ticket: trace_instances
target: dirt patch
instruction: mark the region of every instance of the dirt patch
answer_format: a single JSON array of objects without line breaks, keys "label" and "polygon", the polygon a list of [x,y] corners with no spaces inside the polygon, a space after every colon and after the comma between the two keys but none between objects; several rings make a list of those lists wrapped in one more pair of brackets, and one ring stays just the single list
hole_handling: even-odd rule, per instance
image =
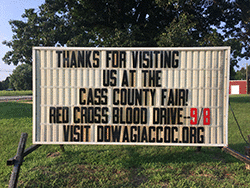
[{"label": "dirt patch", "polygon": [[29,104],[33,104],[33,102],[20,102],[22,103]]},{"label": "dirt patch", "polygon": [[141,174],[142,175],[138,175],[138,172],[142,170],[139,168],[134,168],[132,169],[131,170],[131,180],[132,184],[136,187],[142,184],[143,183],[148,181],[147,177]]},{"label": "dirt patch", "polygon": [[51,153],[47,154],[46,158],[47,157],[57,157],[61,155],[60,152],[54,152],[56,153]]}]

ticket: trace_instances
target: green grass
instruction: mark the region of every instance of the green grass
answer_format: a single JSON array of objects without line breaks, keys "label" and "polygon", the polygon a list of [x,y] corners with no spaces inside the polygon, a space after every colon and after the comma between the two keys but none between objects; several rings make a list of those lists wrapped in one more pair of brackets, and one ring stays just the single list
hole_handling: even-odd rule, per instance
[{"label": "green grass", "polygon": [[[233,110],[239,124],[242,130],[242,132],[246,140],[247,140],[247,135],[250,135],[250,110],[249,112],[250,106],[250,96],[248,95],[231,95],[230,98],[230,104]],[[244,146],[246,146],[245,142],[242,138],[237,125],[234,119],[231,111],[229,106],[229,110],[228,127],[229,131],[228,135],[229,141],[229,145],[231,148],[236,150],[244,154]]]},{"label": "green grass", "polygon": [[31,90],[21,91],[7,91],[4,90],[0,91],[0,96],[19,96],[28,95],[32,95],[32,91]]},{"label": "green grass", "polygon": [[[69,145],[65,145],[65,153],[61,152],[60,147],[56,145],[44,145],[26,157],[21,169],[18,186],[21,187],[210,187],[249,187],[250,181],[249,170],[245,170],[245,164],[217,148],[207,147],[203,147],[201,152],[195,152],[195,147],[171,147],[137,146],[111,146]],[[16,154],[18,143],[20,138],[21,132],[26,132],[29,134],[26,148],[32,145],[32,105],[18,102],[11,102],[7,103],[0,103],[0,187],[7,187],[10,176],[13,166],[6,166],[6,161]],[[249,114],[250,102],[250,97],[246,95],[230,97],[231,105],[237,117],[245,137],[250,133],[250,118]],[[229,146],[234,149],[243,153],[246,145],[241,137],[232,115],[229,111]]]}]

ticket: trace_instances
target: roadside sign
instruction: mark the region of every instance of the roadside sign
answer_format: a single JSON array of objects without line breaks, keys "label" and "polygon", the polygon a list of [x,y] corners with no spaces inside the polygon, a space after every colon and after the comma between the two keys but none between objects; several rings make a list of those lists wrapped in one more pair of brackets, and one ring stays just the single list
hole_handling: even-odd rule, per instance
[{"label": "roadside sign", "polygon": [[206,146],[227,146],[228,142],[227,136],[228,100],[230,53],[230,47],[175,48],[102,48],[50,47],[33,47],[33,144],[96,144],[149,145]]}]

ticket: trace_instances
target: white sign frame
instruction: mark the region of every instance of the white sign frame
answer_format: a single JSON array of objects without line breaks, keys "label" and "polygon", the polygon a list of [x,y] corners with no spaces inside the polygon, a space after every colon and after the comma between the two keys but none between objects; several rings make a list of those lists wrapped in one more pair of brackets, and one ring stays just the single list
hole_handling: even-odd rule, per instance
[{"label": "white sign frame", "polygon": [[[151,48],[92,48],[70,47],[33,47],[33,144],[74,144],[135,145],[182,146],[211,146],[220,147],[228,145],[228,114],[230,47]],[[82,108],[90,88],[97,93],[104,92],[103,97],[95,100],[106,100],[107,103],[95,105],[104,111],[102,115],[94,118],[106,117],[107,113],[103,107],[108,107],[108,124],[104,120],[99,127],[94,123],[87,123],[90,128],[84,123],[80,123],[78,128],[74,128],[75,122],[82,121],[77,117],[83,114]],[[141,91],[152,96],[142,99],[145,103],[141,105],[126,105],[118,99],[122,92],[128,93],[128,89],[149,89],[150,91]],[[140,117],[143,124],[137,125],[135,121],[130,124],[117,124],[113,123],[116,113],[114,106],[124,109],[130,108],[125,113],[141,113]],[[116,86],[110,86],[115,81],[110,78],[109,86],[104,86],[104,70],[109,71],[117,80]],[[180,113],[174,121],[175,116],[171,116],[171,122],[178,121],[178,124],[162,124],[157,121],[167,122],[165,113]],[[113,132],[116,126],[122,126],[119,142],[114,141]],[[82,65],[88,67],[75,67],[80,66],[76,61],[84,55],[85,59]],[[170,57],[170,63],[160,68],[160,62]],[[127,79],[135,78],[135,86],[123,76],[126,71],[128,75]],[[65,123],[62,123],[62,115],[64,111],[69,116],[68,122],[65,114]],[[131,122],[128,116],[124,119],[125,123]],[[70,141],[70,135],[73,130],[73,141]],[[87,77],[88,81],[83,80],[83,73]],[[204,124],[212,123],[212,125],[201,125],[203,120]],[[153,69],[150,64],[151,59],[154,65]],[[76,56],[80,50],[82,56]],[[143,62],[140,69],[140,57]],[[173,102],[175,95],[178,102]],[[139,133],[139,126],[144,133]],[[111,62],[118,57],[118,65],[116,61]],[[66,133],[68,141],[64,141]],[[137,61],[136,68],[132,65]],[[136,142],[134,136],[139,136]],[[144,115],[144,106],[147,110]],[[113,67],[104,67],[108,65],[112,66],[113,62]],[[159,115],[163,120],[157,119]],[[90,101],[89,106],[94,106]],[[126,62],[126,68],[122,63]],[[167,111],[164,109],[167,103]],[[170,100],[171,91],[173,96]],[[87,133],[89,139],[85,138]],[[120,69],[114,66],[121,66]],[[188,93],[185,98],[185,91]],[[113,74],[111,70],[116,70]],[[100,130],[98,134],[96,129]],[[99,109],[95,108],[99,113]],[[54,115],[58,112],[58,116]],[[79,99],[84,96],[84,99]]]}]

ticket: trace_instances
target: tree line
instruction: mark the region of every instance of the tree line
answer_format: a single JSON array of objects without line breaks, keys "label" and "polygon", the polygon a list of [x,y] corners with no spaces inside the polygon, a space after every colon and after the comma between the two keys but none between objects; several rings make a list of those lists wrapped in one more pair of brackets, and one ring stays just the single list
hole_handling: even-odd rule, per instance
[{"label": "tree line", "polygon": [[250,64],[249,66],[248,64],[247,69],[243,67],[239,70],[237,70],[233,79],[234,80],[245,80],[250,79]]},{"label": "tree line", "polygon": [[11,48],[3,57],[3,61],[8,64],[18,65],[19,63],[32,64],[32,46],[55,46],[98,47],[192,47],[215,46],[231,46],[231,79],[234,79],[236,73],[234,69],[242,58],[248,59],[250,56],[250,26],[249,22],[250,18],[250,0],[47,0],[37,9],[26,9],[22,16],[26,21],[12,20],[9,22],[12,28],[13,36],[11,41],[3,41],[3,44]]},{"label": "tree line", "polygon": [[0,81],[0,90],[5,90],[9,89],[18,90],[32,90],[32,66],[28,64],[21,64],[16,67],[12,74],[3,81]]}]

